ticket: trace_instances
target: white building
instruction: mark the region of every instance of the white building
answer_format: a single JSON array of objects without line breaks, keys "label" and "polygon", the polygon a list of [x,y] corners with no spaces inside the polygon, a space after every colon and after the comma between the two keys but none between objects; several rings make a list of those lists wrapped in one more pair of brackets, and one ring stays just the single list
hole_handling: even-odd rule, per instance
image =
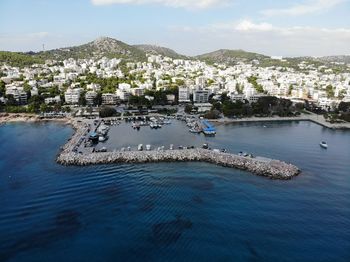
[{"label": "white building", "polygon": [[133,88],[131,89],[131,93],[135,96],[143,96],[145,92],[145,89],[140,87],[136,87],[138,88]]},{"label": "white building", "polygon": [[61,101],[61,99],[59,95],[58,95],[54,97],[45,98],[45,104],[51,104],[60,103]]},{"label": "white building", "polygon": [[259,99],[260,98],[265,96],[267,95],[261,94],[257,94],[250,96],[248,99],[249,103],[256,103]]},{"label": "white building", "polygon": [[209,98],[209,92],[208,90],[198,89],[196,90],[194,90],[193,95],[193,99],[194,103],[207,103]]},{"label": "white building", "polygon": [[24,91],[22,86],[9,85],[5,87],[7,88],[6,89],[5,94],[8,95],[12,95],[14,99],[15,99],[17,103],[23,105],[27,104],[27,93]]},{"label": "white building", "polygon": [[190,93],[189,88],[185,87],[180,87],[178,91],[179,93],[179,103],[186,103],[190,102]]},{"label": "white building", "polygon": [[197,108],[197,112],[200,113],[202,113],[207,112],[211,110],[212,106],[210,103],[196,103],[195,102],[194,107]]},{"label": "white building", "polygon": [[87,105],[94,105],[95,103],[95,99],[97,96],[97,92],[93,91],[88,91],[87,93],[86,91],[85,98]]},{"label": "white building", "polygon": [[240,94],[231,94],[230,97],[232,102],[236,102],[239,101],[243,102],[245,99],[244,95]]},{"label": "white building", "polygon": [[65,102],[68,104],[78,104],[81,95],[82,89],[80,88],[76,88],[74,89],[68,88],[66,92],[65,93]]},{"label": "white building", "polygon": [[101,90],[101,86],[99,84],[91,83],[92,84],[88,84],[86,87],[87,90],[90,90],[95,92],[99,92]]},{"label": "white building", "polygon": [[196,79],[196,85],[202,88],[204,88],[206,85],[206,78],[202,76],[198,77]]},{"label": "white building", "polygon": [[117,89],[116,92],[117,97],[121,100],[123,101],[127,101],[129,99],[130,95],[130,93],[128,91],[120,89]]},{"label": "white building", "polygon": [[114,105],[118,102],[118,98],[116,94],[108,93],[104,93],[106,94],[102,94],[102,104],[105,105]]}]

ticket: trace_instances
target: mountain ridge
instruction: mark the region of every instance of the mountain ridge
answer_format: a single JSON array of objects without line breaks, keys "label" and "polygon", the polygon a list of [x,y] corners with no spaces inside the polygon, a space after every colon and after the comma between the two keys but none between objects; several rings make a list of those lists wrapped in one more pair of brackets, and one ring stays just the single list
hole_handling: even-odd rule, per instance
[{"label": "mountain ridge", "polygon": [[282,61],[273,59],[269,56],[253,52],[249,52],[239,49],[221,49],[195,56],[189,56],[183,55],[169,48],[155,45],[142,44],[136,45],[130,45],[114,38],[106,37],[100,37],[85,44],[69,47],[59,48],[46,51],[34,52],[12,52],[0,51],[0,62],[10,63],[13,55],[19,61],[22,59],[26,61],[26,64],[42,62],[48,59],[55,60],[63,60],[69,58],[100,58],[104,56],[110,58],[122,58],[128,61],[146,61],[146,54],[152,54],[166,56],[176,59],[195,59],[211,63],[220,63],[230,65],[240,62],[249,62],[256,61],[263,66],[289,66],[303,60],[319,63],[327,63],[336,62],[350,64],[350,55],[331,56],[319,57],[306,57],[286,58]]}]

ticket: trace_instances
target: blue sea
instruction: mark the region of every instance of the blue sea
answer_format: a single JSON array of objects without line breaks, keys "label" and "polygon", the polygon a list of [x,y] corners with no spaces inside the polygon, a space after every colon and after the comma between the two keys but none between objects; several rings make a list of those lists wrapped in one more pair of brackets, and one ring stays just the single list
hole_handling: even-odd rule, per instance
[{"label": "blue sea", "polygon": [[[217,126],[218,135],[214,138],[191,134],[178,122],[158,130],[142,129],[138,132],[124,125],[112,129],[108,146],[114,149],[123,146],[139,143],[189,145],[198,146],[207,141],[213,148],[225,148],[232,152],[244,151],[258,155],[280,159],[297,165],[302,171],[301,175],[289,181],[272,180],[242,171],[203,163],[118,164],[81,167],[65,167],[55,163],[55,158],[60,148],[74,132],[69,126],[53,123],[31,124],[21,123],[0,126],[0,262],[8,262],[153,261],[310,261],[350,262],[350,131],[331,130],[309,122],[286,122],[282,123],[254,123]],[[323,149],[318,145],[321,140],[328,141],[329,150]]]}]

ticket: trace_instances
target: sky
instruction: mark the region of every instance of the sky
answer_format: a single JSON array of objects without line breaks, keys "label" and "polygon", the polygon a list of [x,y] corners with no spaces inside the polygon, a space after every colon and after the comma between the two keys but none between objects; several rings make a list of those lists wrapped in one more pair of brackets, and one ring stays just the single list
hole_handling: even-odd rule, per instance
[{"label": "sky", "polygon": [[83,44],[102,36],[108,36],[130,44],[148,44],[164,46],[186,55],[196,55],[221,49],[241,49],[273,56],[305,56],[350,55],[350,0],[212,0],[0,0],[0,50],[13,51],[38,51]]}]

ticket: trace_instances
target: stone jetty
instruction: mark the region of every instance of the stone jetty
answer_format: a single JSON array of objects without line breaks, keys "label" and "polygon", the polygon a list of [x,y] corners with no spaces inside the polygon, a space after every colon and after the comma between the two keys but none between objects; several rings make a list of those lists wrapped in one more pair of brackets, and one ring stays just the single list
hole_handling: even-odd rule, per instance
[{"label": "stone jetty", "polygon": [[280,161],[276,160],[253,158],[245,157],[233,154],[211,151],[213,150],[201,149],[185,149],[183,150],[142,151],[124,151],[82,154],[64,151],[57,157],[57,162],[64,165],[89,165],[98,164],[121,163],[131,163],[182,162],[197,161],[206,162],[226,167],[230,167],[248,171],[257,175],[268,177],[272,179],[290,179],[299,174],[300,170],[296,166]]}]

